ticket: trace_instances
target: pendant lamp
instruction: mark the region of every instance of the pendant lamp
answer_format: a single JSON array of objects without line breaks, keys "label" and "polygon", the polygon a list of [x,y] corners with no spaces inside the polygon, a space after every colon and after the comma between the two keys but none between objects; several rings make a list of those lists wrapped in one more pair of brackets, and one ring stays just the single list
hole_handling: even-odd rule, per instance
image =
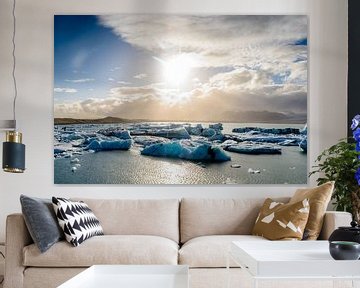
[{"label": "pendant lamp", "polygon": [[14,87],[13,110],[13,120],[4,120],[0,121],[0,130],[6,131],[6,139],[3,143],[3,148],[2,165],[4,172],[17,173],[23,173],[25,169],[25,146],[22,142],[22,133],[17,131],[16,118],[16,111],[17,89],[16,76],[15,78],[16,64],[15,50],[16,46],[15,44],[16,26],[16,17],[15,12],[16,4],[16,0],[13,0],[12,14],[13,18],[12,52],[13,62],[12,76]]}]

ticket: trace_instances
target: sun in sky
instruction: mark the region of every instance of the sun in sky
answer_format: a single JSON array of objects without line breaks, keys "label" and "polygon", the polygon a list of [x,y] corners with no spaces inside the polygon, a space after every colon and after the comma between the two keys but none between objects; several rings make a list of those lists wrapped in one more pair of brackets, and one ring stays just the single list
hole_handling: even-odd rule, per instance
[{"label": "sun in sky", "polygon": [[110,116],[132,119],[140,119],[178,121],[225,121],[232,122],[247,121],[251,124],[255,121],[265,122],[278,121],[285,123],[293,122],[306,123],[307,107],[307,17],[302,15],[182,15],[112,14],[114,15],[56,15],[54,21],[54,117],[87,118],[99,118]]}]

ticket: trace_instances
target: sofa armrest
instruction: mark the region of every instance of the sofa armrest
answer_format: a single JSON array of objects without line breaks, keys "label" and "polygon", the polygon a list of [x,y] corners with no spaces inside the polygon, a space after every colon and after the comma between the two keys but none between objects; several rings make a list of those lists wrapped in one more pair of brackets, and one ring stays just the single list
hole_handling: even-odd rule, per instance
[{"label": "sofa armrest", "polygon": [[319,239],[323,240],[327,240],[330,236],[332,232],[336,229],[341,226],[349,226],[351,221],[352,221],[352,216],[351,214],[347,212],[335,211],[326,211],[324,218],[324,220],[322,230],[320,234]]},{"label": "sofa armrest", "polygon": [[5,252],[6,256],[5,265],[5,275],[4,288],[23,288],[23,275],[25,268],[23,265],[23,248],[33,242],[25,224],[22,214],[12,214],[8,216],[6,222],[6,241]]}]

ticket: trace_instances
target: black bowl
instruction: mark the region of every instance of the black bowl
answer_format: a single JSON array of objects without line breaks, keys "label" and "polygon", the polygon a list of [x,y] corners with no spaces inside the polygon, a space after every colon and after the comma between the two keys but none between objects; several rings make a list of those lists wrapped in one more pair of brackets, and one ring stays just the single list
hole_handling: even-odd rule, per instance
[{"label": "black bowl", "polygon": [[330,253],[332,257],[336,260],[358,260],[360,256],[360,244],[356,242],[340,241],[331,241],[329,247]]}]

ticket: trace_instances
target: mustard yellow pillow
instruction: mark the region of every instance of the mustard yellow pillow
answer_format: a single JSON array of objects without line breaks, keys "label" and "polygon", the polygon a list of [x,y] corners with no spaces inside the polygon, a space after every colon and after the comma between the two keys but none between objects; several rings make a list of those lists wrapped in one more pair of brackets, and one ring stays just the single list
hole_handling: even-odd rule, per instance
[{"label": "mustard yellow pillow", "polygon": [[331,199],[334,187],[334,183],[335,182],[331,181],[314,188],[302,189],[297,190],[294,195],[291,199],[289,203],[294,203],[308,198],[310,206],[310,211],[308,221],[306,227],[305,226],[304,240],[316,240],[320,234],[323,224],[323,219],[328,205]]},{"label": "mustard yellow pillow", "polygon": [[309,203],[307,199],[295,203],[291,203],[286,204],[274,201],[268,197],[265,201],[260,211],[252,232],[253,235],[262,236],[270,240],[301,240],[303,236],[304,231],[309,215]]}]

